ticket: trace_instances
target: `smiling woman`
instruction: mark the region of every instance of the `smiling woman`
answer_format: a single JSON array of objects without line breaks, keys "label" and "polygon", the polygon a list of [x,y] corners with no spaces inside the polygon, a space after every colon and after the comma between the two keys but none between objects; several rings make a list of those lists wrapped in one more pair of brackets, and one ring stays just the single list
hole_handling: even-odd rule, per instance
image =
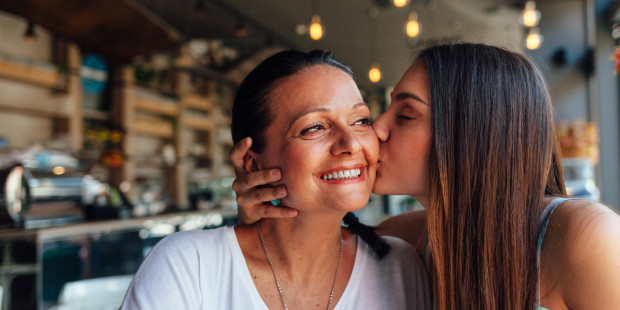
[{"label": "smiling woman", "polygon": [[[240,164],[248,173],[280,166],[282,176],[279,182],[267,185],[262,191],[287,187],[288,195],[281,202],[298,210],[298,216],[293,219],[264,219],[253,225],[207,231],[177,233],[161,241],[148,256],[133,280],[121,309],[168,309],[182,307],[186,309],[423,309],[430,309],[430,294],[426,270],[414,248],[398,238],[377,236],[372,229],[359,223],[350,211],[360,210],[367,203],[375,180],[379,147],[377,137],[370,125],[370,112],[351,76],[350,70],[334,60],[331,53],[284,51],[269,57],[250,73],[240,85],[233,107],[232,132],[235,144],[248,135],[254,143]],[[341,227],[343,217],[348,228]]]}]

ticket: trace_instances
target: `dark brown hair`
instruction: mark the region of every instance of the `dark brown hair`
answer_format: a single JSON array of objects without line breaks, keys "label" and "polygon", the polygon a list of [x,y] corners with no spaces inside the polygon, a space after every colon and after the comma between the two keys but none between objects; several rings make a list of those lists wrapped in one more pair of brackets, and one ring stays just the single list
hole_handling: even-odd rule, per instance
[{"label": "dark brown hair", "polygon": [[429,80],[433,135],[429,157],[429,176],[427,189],[429,242],[434,264],[433,269],[435,306],[439,309],[533,309],[537,303],[538,270],[536,252],[536,244],[545,191],[561,195],[564,187],[558,158],[554,154],[554,137],[553,114],[548,91],[540,74],[533,64],[521,55],[500,48],[479,44],[447,44],[427,48],[419,54],[418,59],[425,63]]}]

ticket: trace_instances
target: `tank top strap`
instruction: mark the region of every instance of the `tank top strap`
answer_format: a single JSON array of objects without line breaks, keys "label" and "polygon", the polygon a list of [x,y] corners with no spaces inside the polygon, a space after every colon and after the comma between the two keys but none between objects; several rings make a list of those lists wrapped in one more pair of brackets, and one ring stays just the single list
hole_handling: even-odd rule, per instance
[{"label": "tank top strap", "polygon": [[[562,197],[553,199],[545,208],[541,214],[540,220],[541,226],[537,241],[537,256],[538,274],[537,293],[537,297],[538,305],[540,305],[540,299],[541,295],[540,286],[540,280],[541,258],[541,252],[542,246],[546,232],[548,226],[552,215],[559,205],[566,201],[577,199],[575,198],[568,198]],[[538,307],[539,310],[546,309],[546,308],[539,306]]]},{"label": "tank top strap", "polygon": [[563,198],[556,198],[551,201],[545,208],[541,214],[540,220],[541,226],[537,241],[537,254],[540,259],[540,253],[548,225],[550,221],[551,217],[553,213],[560,204],[568,200],[572,200],[576,198],[567,198],[561,197]]}]

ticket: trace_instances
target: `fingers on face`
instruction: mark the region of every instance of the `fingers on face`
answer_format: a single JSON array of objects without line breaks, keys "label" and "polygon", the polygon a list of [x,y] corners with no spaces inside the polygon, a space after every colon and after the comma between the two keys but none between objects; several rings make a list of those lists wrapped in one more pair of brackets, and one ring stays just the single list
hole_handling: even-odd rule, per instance
[{"label": "fingers on face", "polygon": [[277,181],[281,179],[281,173],[279,169],[271,169],[269,170],[259,171],[248,173],[245,178],[245,185],[250,188],[265,185]]},{"label": "fingers on face", "polygon": [[244,162],[244,158],[246,154],[249,150],[252,144],[251,138],[245,138],[237,143],[231,151],[230,150],[229,156],[231,159],[236,168],[242,169]]},{"label": "fingers on face", "polygon": [[287,196],[287,192],[286,187],[282,186],[266,188],[256,188],[252,191],[245,194],[239,194],[243,192],[236,191],[239,187],[238,183],[233,182],[233,189],[238,193],[236,197],[237,204],[241,206],[252,206],[270,202],[271,200],[283,198]]},{"label": "fingers on face", "polygon": [[277,187],[256,189],[254,192],[254,197],[255,201],[253,202],[257,203],[270,202],[271,200],[278,199],[282,198],[286,196],[286,190],[284,186],[279,186]]}]

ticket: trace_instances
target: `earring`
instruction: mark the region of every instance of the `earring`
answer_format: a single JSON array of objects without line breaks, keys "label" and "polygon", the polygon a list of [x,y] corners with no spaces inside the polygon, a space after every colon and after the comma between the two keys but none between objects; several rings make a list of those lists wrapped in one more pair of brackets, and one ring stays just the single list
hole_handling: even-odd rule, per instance
[{"label": "earring", "polygon": [[274,206],[279,206],[281,204],[281,200],[279,199],[273,199],[275,200],[271,200],[270,203]]}]

